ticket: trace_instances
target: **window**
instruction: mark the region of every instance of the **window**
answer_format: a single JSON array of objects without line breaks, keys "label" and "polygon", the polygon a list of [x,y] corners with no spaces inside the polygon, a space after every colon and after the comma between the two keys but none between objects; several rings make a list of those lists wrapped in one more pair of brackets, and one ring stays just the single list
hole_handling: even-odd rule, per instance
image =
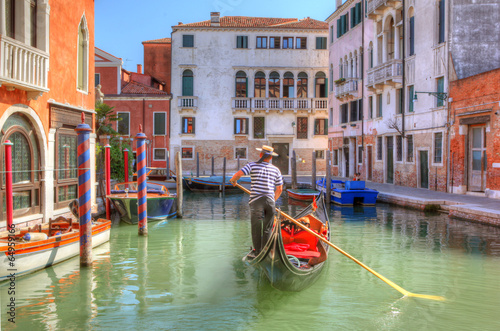
[{"label": "window", "polygon": [[77,62],[77,89],[86,92],[88,89],[88,42],[89,44],[88,37],[89,36],[86,21],[84,16],[81,21],[79,26],[78,37],[78,57]]},{"label": "window", "polygon": [[55,208],[65,208],[70,201],[78,198],[77,190],[78,184],[78,177],[77,170],[78,166],[77,159],[77,136],[73,130],[63,129],[58,129],[56,137],[56,144],[57,148],[55,157],[56,157],[55,163],[59,171],[54,172],[55,180],[55,191],[54,198]]},{"label": "window", "polygon": [[183,117],[182,120],[182,124],[181,133],[184,134],[194,134],[195,132],[195,118],[193,117]]},{"label": "window", "polygon": [[330,27],[330,43],[333,43],[334,41],[334,28],[332,24]]},{"label": "window", "polygon": [[117,131],[120,135],[129,136],[130,134],[130,113],[126,112],[117,112],[117,117],[118,115],[119,119],[117,122]]},{"label": "window", "polygon": [[247,148],[245,147],[236,147],[235,150],[235,159],[247,159]]},{"label": "window", "polygon": [[370,42],[369,55],[369,69],[373,68],[374,64],[374,53],[373,46],[372,42]]},{"label": "window", "polygon": [[351,13],[351,28],[355,27],[358,24],[362,21],[362,15],[361,6],[361,2],[356,4],[352,7],[350,11]]},{"label": "window", "polygon": [[162,112],[157,112],[155,113],[154,114],[154,130],[153,135],[166,135],[166,113]]},{"label": "window", "polygon": [[297,138],[300,139],[307,139],[308,119],[307,117],[298,117],[297,120]]},{"label": "window", "polygon": [[374,118],[373,109],[373,98],[374,97],[370,96],[368,98],[368,107],[369,105],[368,113],[369,119],[373,119]]},{"label": "window", "polygon": [[[12,161],[13,205],[13,216],[15,217],[33,214],[40,213],[40,193],[41,189],[40,162],[40,151],[36,131],[31,124],[28,119],[19,113],[15,113],[6,120],[0,133],[0,142],[3,152],[3,147],[6,140],[10,140],[13,143],[12,148]],[[5,185],[5,174],[1,174],[0,179],[0,219],[6,220],[5,201],[6,192]],[[0,155],[0,171],[5,170],[5,158],[2,152]],[[74,144],[74,151],[78,150]]]},{"label": "window", "polygon": [[363,146],[358,146],[358,164],[362,164],[363,162]]},{"label": "window", "polygon": [[326,119],[315,119],[314,131],[314,135],[327,135],[328,133],[328,120]]},{"label": "window", "polygon": [[261,139],[265,138],[265,117],[254,117],[254,126],[253,124],[254,130],[254,139]]},{"label": "window", "polygon": [[[444,93],[444,77],[439,77],[441,78],[438,78],[436,83],[437,85],[437,92],[440,93]],[[437,107],[441,107],[444,105],[444,101],[443,99],[438,97],[437,100]],[[437,94],[440,96],[442,96],[442,94]]]},{"label": "window", "polygon": [[95,86],[97,87],[100,83],[100,75],[99,73],[95,73]]},{"label": "window", "polygon": [[349,104],[347,103],[340,105],[340,120],[341,124],[347,123],[349,121],[348,117],[349,113],[348,115],[349,108],[348,110]]},{"label": "window", "polygon": [[408,108],[410,113],[413,112],[414,112],[414,87],[413,85],[408,87]]},{"label": "window", "polygon": [[403,110],[403,90],[402,88],[396,90],[396,114],[401,114]]},{"label": "window", "polygon": [[413,148],[414,150],[413,141],[413,135],[407,135],[406,139],[407,141],[407,150],[406,161],[409,162],[413,162]]},{"label": "window", "polygon": [[194,157],[194,148],[192,147],[182,147],[181,149],[182,159],[193,159]]},{"label": "window", "polygon": [[349,15],[347,12],[346,14],[340,17],[337,21],[337,38],[339,38],[346,33],[349,29]]},{"label": "window", "polygon": [[271,98],[280,98],[280,78],[279,73],[275,72],[271,72],[270,76],[269,77],[269,88],[268,90],[270,99]]},{"label": "window", "polygon": [[193,73],[191,70],[187,69],[188,70],[184,70],[182,78],[182,96],[193,96],[194,94],[194,88],[193,90],[194,80]]},{"label": "window", "polygon": [[302,72],[298,74],[297,87],[297,98],[307,98],[308,96],[308,87],[307,89],[308,81],[308,77],[306,73]]},{"label": "window", "polygon": [[32,47],[37,47],[37,0],[31,0],[30,3],[30,38],[31,43],[30,43]]},{"label": "window", "polygon": [[266,81],[265,74],[262,72],[258,72],[255,74],[254,87],[254,96],[257,98],[265,98],[266,96]]},{"label": "window", "polygon": [[325,73],[321,72],[318,72],[315,77],[315,97],[318,98],[326,98],[328,93],[327,92],[327,79]]},{"label": "window", "polygon": [[166,149],[162,148],[157,148],[153,149],[153,157],[155,161],[161,161],[166,160]]},{"label": "window", "polygon": [[293,37],[283,37],[283,49],[293,49]]},{"label": "window", "polygon": [[400,161],[400,163],[403,159],[402,142],[402,137],[403,136],[399,135],[397,136],[396,137],[396,161]]},{"label": "window", "polygon": [[267,47],[267,37],[257,37],[256,42],[257,40],[256,47],[256,48],[261,49],[266,49]]},{"label": "window", "polygon": [[234,121],[234,134],[248,134],[248,119],[246,118],[235,118]]},{"label": "window", "polygon": [[295,48],[298,49],[306,49],[307,47],[307,38],[305,37],[296,37],[296,44]]},{"label": "window", "polygon": [[438,132],[434,134],[434,163],[442,163],[442,133],[440,132]]},{"label": "window", "polygon": [[15,27],[16,23],[15,14],[15,5],[16,1],[14,0],[6,0],[5,3],[6,33],[7,36],[11,38],[15,39]]},{"label": "window", "polygon": [[383,142],[382,141],[382,137],[378,136],[380,137],[377,137],[377,160],[381,161],[382,159],[382,151],[383,145],[382,147]]},{"label": "window", "polygon": [[351,117],[350,118],[350,122],[354,122],[359,121],[362,119],[362,100],[356,100],[350,102],[350,113]]},{"label": "window", "polygon": [[383,116],[382,101],[382,94],[378,94],[376,98],[377,98],[377,117],[381,117]]},{"label": "window", "polygon": [[439,0],[438,5],[438,43],[441,43],[445,42],[445,0]]},{"label": "window", "polygon": [[338,166],[338,151],[336,148],[334,151],[333,149],[332,158],[332,165],[337,166]]},{"label": "window", "polygon": [[326,158],[324,156],[324,150],[317,150],[313,151],[315,152],[315,158],[318,159],[322,159]]},{"label": "window", "polygon": [[248,36],[237,36],[237,43],[236,48],[248,48]]},{"label": "window", "polygon": [[194,47],[194,35],[183,35],[183,42],[182,47],[190,47],[188,48]]},{"label": "window", "polygon": [[316,49],[327,49],[326,43],[327,43],[326,37],[316,37]]},{"label": "window", "polygon": [[295,97],[294,92],[294,80],[293,73],[289,72],[284,73],[283,86],[283,98],[293,98]]},{"label": "window", "polygon": [[280,49],[280,37],[270,37],[269,40],[269,48],[272,49]]},{"label": "window", "polygon": [[238,71],[236,74],[236,89],[235,96],[238,97],[247,97],[247,90],[248,82],[247,78],[246,73],[242,71]]},{"label": "window", "polygon": [[328,120],[330,124],[330,126],[332,126],[333,116],[333,108],[330,108],[329,113],[329,118]]},{"label": "window", "polygon": [[411,16],[409,22],[409,55],[411,56],[415,54],[415,17],[413,16]]}]

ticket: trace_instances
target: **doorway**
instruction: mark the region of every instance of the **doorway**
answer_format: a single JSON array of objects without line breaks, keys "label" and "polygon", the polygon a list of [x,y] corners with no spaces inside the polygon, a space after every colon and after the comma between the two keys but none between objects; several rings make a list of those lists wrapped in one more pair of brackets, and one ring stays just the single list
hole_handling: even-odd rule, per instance
[{"label": "doorway", "polygon": [[373,173],[372,166],[372,154],[373,156],[372,146],[367,146],[367,179],[371,181],[372,179],[372,171]]},{"label": "doorway", "polygon": [[386,183],[394,184],[394,159],[393,148],[394,150],[393,141],[393,137],[391,136],[386,138]]},{"label": "doorway", "polygon": [[273,157],[272,160],[273,165],[275,165],[279,169],[283,176],[284,175],[288,175],[289,173],[289,144],[287,143],[273,143],[272,146],[274,150],[278,155],[277,157]]},{"label": "doorway", "polygon": [[469,142],[468,165],[468,190],[471,191],[481,192],[485,190],[486,186],[486,171],[487,167],[486,144],[486,127],[483,125],[479,126],[471,126],[469,129]]},{"label": "doorway", "polygon": [[345,171],[345,177],[349,177],[350,176],[349,161],[349,148],[344,148],[344,153]]},{"label": "doorway", "polygon": [[428,151],[419,151],[419,163],[420,187],[423,188],[429,188],[429,174],[428,155]]}]

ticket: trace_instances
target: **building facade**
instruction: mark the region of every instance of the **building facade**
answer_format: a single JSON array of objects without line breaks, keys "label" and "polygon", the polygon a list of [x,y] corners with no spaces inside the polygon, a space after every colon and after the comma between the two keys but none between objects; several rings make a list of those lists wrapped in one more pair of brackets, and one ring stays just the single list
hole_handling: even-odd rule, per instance
[{"label": "building facade", "polygon": [[[14,224],[31,226],[68,213],[68,203],[77,197],[77,136],[74,130],[81,121],[82,112],[86,114],[85,121],[94,130],[94,61],[89,52],[94,46],[94,1],[88,0],[69,3],[61,0],[40,0],[36,1],[0,1],[0,48],[2,52],[0,59],[0,139],[2,146],[0,153],[0,170],[5,171],[4,144],[8,139],[14,144],[12,148],[13,158]],[[91,134],[90,143],[92,183],[95,187],[95,135]],[[4,203],[0,203],[0,230],[6,227],[6,213]],[[5,201],[5,177],[0,175],[0,201]],[[95,190],[92,190],[92,201],[95,208]]]},{"label": "building facade", "polygon": [[213,156],[216,172],[221,173],[225,156],[227,172],[236,171],[240,160],[242,165],[259,157],[255,148],[265,145],[273,146],[280,156],[273,159],[273,163],[279,167],[283,174],[290,174],[292,153],[296,152],[298,173],[310,173],[314,153],[317,160],[317,169],[323,173],[325,169],[325,151],[327,147],[327,110],[328,72],[327,23],[308,18],[301,20],[296,19],[219,16],[219,13],[211,13],[211,20],[174,26],[171,37],[172,47],[172,121],[171,150],[182,154],[184,171],[196,170],[197,159],[201,170],[210,171]]},{"label": "building facade", "polygon": [[100,90],[104,94],[103,99],[104,103],[114,108],[114,112],[119,116],[120,120],[112,125],[119,135],[117,139],[133,146],[133,153],[135,153],[135,146],[133,139],[139,131],[139,125],[142,125],[143,132],[147,137],[146,146],[147,167],[166,168],[169,142],[169,117],[171,96],[165,91],[166,83],[151,76],[142,73],[142,65],[137,65],[137,72],[131,72],[122,68],[122,59],[114,56],[98,48],[95,48],[95,80],[101,84]]}]

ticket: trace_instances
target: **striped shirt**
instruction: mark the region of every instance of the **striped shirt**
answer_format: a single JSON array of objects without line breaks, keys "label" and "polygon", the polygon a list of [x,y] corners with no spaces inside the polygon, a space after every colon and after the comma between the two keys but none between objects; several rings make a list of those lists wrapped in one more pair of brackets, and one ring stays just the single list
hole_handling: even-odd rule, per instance
[{"label": "striped shirt", "polygon": [[281,173],[279,169],[275,166],[267,162],[258,163],[254,162],[250,162],[244,166],[241,170],[245,175],[250,175],[251,179],[251,186],[250,203],[259,198],[263,196],[267,196],[274,200],[275,191],[275,187],[278,186],[283,185],[283,181]]}]

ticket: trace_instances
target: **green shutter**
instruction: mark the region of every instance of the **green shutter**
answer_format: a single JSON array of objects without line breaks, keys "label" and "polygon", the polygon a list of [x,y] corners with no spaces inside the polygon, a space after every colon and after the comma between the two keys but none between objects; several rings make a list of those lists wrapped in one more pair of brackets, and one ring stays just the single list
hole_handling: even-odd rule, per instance
[{"label": "green shutter", "polygon": [[325,97],[328,97],[328,78],[325,78],[324,93]]},{"label": "green shutter", "polygon": [[355,13],[355,9],[357,8],[353,7],[350,9],[351,13],[351,28],[353,28],[356,24],[355,17],[356,17]]},{"label": "green shutter", "polygon": [[341,18],[337,19],[337,37],[338,39],[341,35],[341,19],[339,19]]},{"label": "green shutter", "polygon": [[324,131],[325,135],[328,135],[328,119],[325,119],[324,122]]},{"label": "green shutter", "polygon": [[182,82],[182,95],[185,96],[193,96],[193,77],[191,76],[184,76]]},{"label": "green shutter", "polygon": [[[444,91],[444,77],[442,77],[438,79],[437,90],[438,93],[443,93]],[[440,107],[444,105],[444,100],[441,99],[442,94],[440,94],[438,99],[437,100],[437,106]]]},{"label": "green shutter", "polygon": [[349,31],[349,13],[347,13],[343,16],[345,16],[345,20],[344,21],[345,25],[345,29],[344,33],[347,33],[345,32]]},{"label": "green shutter", "polygon": [[248,97],[248,78],[249,77],[245,78],[246,82],[245,85],[246,83],[245,92],[245,97]]},{"label": "green shutter", "polygon": [[414,110],[414,103],[413,98],[414,100],[414,86],[410,86],[409,91],[409,112],[413,112]]}]

